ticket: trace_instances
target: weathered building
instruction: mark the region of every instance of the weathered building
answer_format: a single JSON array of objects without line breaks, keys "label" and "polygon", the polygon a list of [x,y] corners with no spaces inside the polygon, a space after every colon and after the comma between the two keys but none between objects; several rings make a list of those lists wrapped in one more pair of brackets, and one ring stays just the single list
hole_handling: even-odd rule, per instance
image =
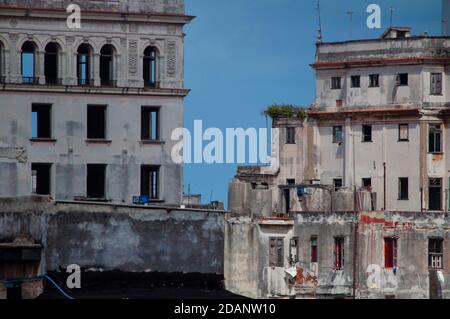
[{"label": "weathered building", "polygon": [[144,195],[150,202],[178,206],[181,202],[182,166],[172,162],[170,154],[173,143],[170,138],[173,129],[183,126],[183,101],[188,92],[184,87],[184,39],[183,26],[194,18],[184,14],[184,0],[159,0],[81,1],[81,29],[68,24],[67,19],[73,12],[66,12],[66,7],[73,1],[53,0],[31,1],[3,0],[0,6],[0,197],[27,196],[31,194],[47,195],[60,200],[96,200],[120,203],[131,203],[133,196]]},{"label": "weathered building", "polygon": [[380,38],[332,43],[317,43],[316,60],[311,66],[316,70],[316,99],[308,109],[290,110],[291,116],[273,114],[273,141],[271,165],[266,167],[240,167],[229,189],[229,208],[233,214],[226,225],[225,273],[227,288],[236,293],[254,297],[341,298],[449,298],[448,246],[449,242],[448,193],[450,178],[448,111],[450,104],[450,37],[412,36],[410,28],[389,28]]}]

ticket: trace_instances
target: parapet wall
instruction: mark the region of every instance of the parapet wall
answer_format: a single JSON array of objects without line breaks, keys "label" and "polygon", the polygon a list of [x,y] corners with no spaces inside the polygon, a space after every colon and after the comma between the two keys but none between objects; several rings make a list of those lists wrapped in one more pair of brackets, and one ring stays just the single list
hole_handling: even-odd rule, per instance
[{"label": "parapet wall", "polygon": [[155,12],[159,13],[184,14],[184,0],[80,0],[76,1],[66,0],[0,0],[0,6],[6,6],[26,8],[55,9],[66,9],[67,6],[72,3],[80,5],[81,9],[87,10],[123,12],[140,13],[146,13]]},{"label": "parapet wall", "polygon": [[128,206],[116,206],[96,204],[48,202],[45,198],[0,199],[0,242],[11,242],[20,234],[30,234],[42,247],[41,272],[63,269],[71,264],[76,264],[83,268],[101,270],[118,270],[128,272],[150,272],[223,274],[224,236],[224,212],[157,208],[144,208]]}]

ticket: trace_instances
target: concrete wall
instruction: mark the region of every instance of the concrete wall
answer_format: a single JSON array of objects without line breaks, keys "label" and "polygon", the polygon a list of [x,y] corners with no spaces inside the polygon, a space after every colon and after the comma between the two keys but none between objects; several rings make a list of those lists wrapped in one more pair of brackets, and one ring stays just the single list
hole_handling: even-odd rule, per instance
[{"label": "concrete wall", "polygon": [[41,264],[42,271],[53,271],[72,264],[99,270],[117,270],[129,272],[167,272],[223,274],[224,236],[224,212],[168,209],[103,205],[94,205],[71,203],[50,203],[43,199],[0,199],[0,242],[10,242],[17,234],[26,233],[32,235],[35,240],[44,246]]}]

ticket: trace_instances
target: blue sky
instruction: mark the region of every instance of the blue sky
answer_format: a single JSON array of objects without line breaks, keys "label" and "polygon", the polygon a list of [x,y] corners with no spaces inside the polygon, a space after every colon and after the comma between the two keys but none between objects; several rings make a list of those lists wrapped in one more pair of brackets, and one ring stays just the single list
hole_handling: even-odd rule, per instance
[{"label": "blue sky", "polygon": [[[226,128],[248,127],[266,128],[266,118],[260,114],[265,106],[275,103],[289,103],[304,106],[310,105],[314,97],[314,73],[308,65],[314,61],[316,31],[317,27],[316,0],[185,0],[187,14],[198,16],[185,30],[187,34],[186,40],[185,73],[186,87],[192,90],[185,103],[185,126],[192,131],[194,120],[202,120],[204,129],[209,127]],[[347,40],[349,36],[349,18],[346,11],[353,10],[353,39],[378,37],[389,24],[389,6],[395,7],[393,24],[397,26],[411,26],[415,34],[426,32],[439,36],[441,27],[441,0],[373,0],[369,1],[355,0],[321,0],[323,41]],[[201,193],[204,201],[209,201],[212,193],[212,199],[227,202],[227,187],[235,173],[237,165],[223,164],[206,165],[186,164],[184,172],[184,188],[187,193],[189,184],[191,193]],[[366,25],[366,8],[372,2],[382,7],[382,29],[369,30]]]}]

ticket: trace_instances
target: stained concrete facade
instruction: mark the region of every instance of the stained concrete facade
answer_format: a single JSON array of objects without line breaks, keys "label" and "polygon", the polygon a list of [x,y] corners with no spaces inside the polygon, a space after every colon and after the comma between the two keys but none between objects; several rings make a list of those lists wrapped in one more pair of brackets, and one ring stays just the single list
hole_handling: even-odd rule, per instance
[{"label": "stained concrete facade", "polygon": [[[87,164],[106,164],[105,200],[118,203],[131,203],[132,197],[141,194],[141,165],[150,165],[158,168],[158,196],[152,201],[168,205],[181,204],[182,166],[172,162],[170,152],[173,145],[171,134],[174,129],[183,126],[183,101],[188,92],[184,87],[184,39],[183,26],[194,18],[184,14],[184,2],[180,0],[162,1],[81,1],[81,29],[69,29],[65,21],[69,15],[65,9],[70,1],[16,1],[0,1],[0,72],[2,85],[0,91],[0,196],[29,196],[32,191],[32,180],[31,169],[33,163],[51,164],[50,193],[52,198],[63,200],[86,197],[87,179]],[[46,104],[51,107],[50,138],[32,139],[32,105]],[[105,123],[106,136],[98,140],[87,139],[87,111],[88,105],[101,105],[106,108]],[[141,138],[141,107],[151,107],[158,110],[158,137],[150,140]],[[57,83],[49,83],[45,71],[46,48],[49,43],[57,44]],[[22,74],[21,57],[23,46],[28,41],[34,45],[34,77],[26,79]],[[77,58],[78,49],[84,44],[90,49],[89,57],[88,80],[80,85]],[[151,47],[156,52],[154,81],[150,87],[144,80],[144,61],[145,49]],[[106,44],[112,49],[109,84],[102,83],[100,67],[103,49]]]},{"label": "stained concrete facade", "polygon": [[[317,43],[316,60],[311,66],[315,69],[316,95],[311,106],[302,110],[304,117],[273,117],[272,163],[266,167],[239,167],[236,175],[229,187],[229,208],[233,215],[228,219],[225,234],[225,276],[227,290],[255,298],[449,298],[449,258],[448,197],[450,163],[448,159],[449,148],[448,109],[450,105],[449,37],[414,36],[409,28],[390,28],[380,38],[332,43]],[[439,248],[439,264],[431,262],[435,243]]]},{"label": "stained concrete facade", "polygon": [[[37,268],[34,273],[30,272],[22,276],[27,277],[45,274],[52,271],[60,272],[72,264],[78,264],[84,271],[95,272],[119,271],[125,273],[174,273],[187,274],[196,273],[206,275],[210,274],[223,276],[224,246],[224,217],[226,212],[195,209],[164,208],[155,206],[139,207],[129,205],[89,204],[74,202],[49,202],[46,197],[0,198],[0,254],[5,251],[2,244],[11,243],[19,236],[25,234],[34,240],[33,245],[40,247]],[[1,277],[5,270],[23,269],[16,264],[3,259],[0,274],[0,300],[2,296],[2,281],[17,277]]]}]

